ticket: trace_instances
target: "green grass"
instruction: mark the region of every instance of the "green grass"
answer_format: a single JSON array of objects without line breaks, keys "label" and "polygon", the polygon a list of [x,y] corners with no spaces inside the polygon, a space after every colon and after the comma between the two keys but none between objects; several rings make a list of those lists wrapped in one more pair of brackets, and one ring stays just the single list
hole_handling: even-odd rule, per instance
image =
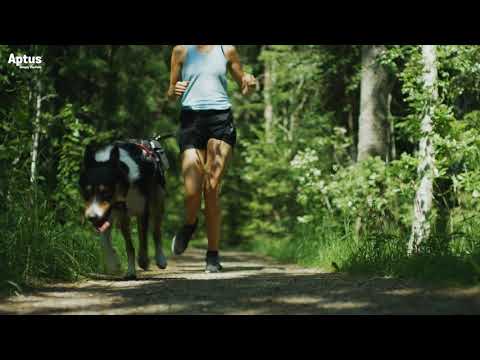
[{"label": "green grass", "polygon": [[375,275],[414,279],[431,283],[444,284],[474,284],[480,282],[480,252],[476,237],[463,241],[475,242],[476,245],[469,245],[469,249],[477,249],[476,252],[455,251],[459,240],[452,241],[448,250],[432,247],[420,255],[410,257],[406,255],[407,237],[399,232],[398,227],[386,225],[374,232],[363,234],[359,240],[355,238],[352,225],[348,222],[341,224],[333,219],[325,219],[316,223],[300,224],[296,226],[290,237],[281,238],[273,238],[263,235],[244,244],[242,249],[262,253],[283,262],[291,262],[308,267],[322,268],[328,271],[339,271],[361,275]]},{"label": "green grass", "polygon": [[54,213],[46,200],[39,195],[33,202],[30,194],[17,194],[13,201],[6,204],[8,210],[3,213],[0,219],[0,225],[3,230],[3,235],[0,239],[0,288],[3,293],[18,290],[36,283],[57,280],[74,281],[85,273],[97,271],[99,266],[100,253],[98,244],[91,240],[83,227],[72,223],[60,224]]}]

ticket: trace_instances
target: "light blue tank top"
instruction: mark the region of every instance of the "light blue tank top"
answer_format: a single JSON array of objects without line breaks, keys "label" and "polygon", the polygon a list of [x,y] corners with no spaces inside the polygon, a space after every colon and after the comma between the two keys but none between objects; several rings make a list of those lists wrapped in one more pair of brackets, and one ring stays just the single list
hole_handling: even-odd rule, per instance
[{"label": "light blue tank top", "polygon": [[227,61],[220,45],[214,45],[208,53],[202,53],[198,51],[196,45],[187,45],[187,53],[182,68],[182,81],[189,81],[188,87],[181,98],[182,108],[193,110],[224,110],[229,109],[231,105],[227,92],[227,81],[226,77],[227,65]]}]

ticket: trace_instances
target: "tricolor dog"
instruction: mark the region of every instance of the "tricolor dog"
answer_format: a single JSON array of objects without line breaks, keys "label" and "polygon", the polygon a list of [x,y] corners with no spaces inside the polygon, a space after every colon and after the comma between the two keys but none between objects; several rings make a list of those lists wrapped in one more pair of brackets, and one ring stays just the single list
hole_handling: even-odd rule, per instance
[{"label": "tricolor dog", "polygon": [[[161,269],[166,269],[167,261],[162,250],[161,229],[164,210],[165,181],[164,172],[166,165],[159,162],[158,149],[162,150],[159,143],[155,141],[132,140],[125,142],[118,142],[104,146],[89,145],[85,151],[83,168],[80,175],[80,191],[86,203],[84,214],[100,235],[102,247],[105,255],[106,266],[109,273],[118,273],[120,269],[120,263],[111,241],[111,231],[115,222],[118,226],[124,238],[128,260],[127,280],[136,278],[135,255],[135,249],[132,243],[130,227],[130,218],[136,216],[138,221],[139,246],[138,253],[138,265],[145,270],[149,268],[148,246],[147,242],[149,229],[152,230],[155,246],[155,255],[156,265]],[[158,146],[148,146],[154,143]]]}]

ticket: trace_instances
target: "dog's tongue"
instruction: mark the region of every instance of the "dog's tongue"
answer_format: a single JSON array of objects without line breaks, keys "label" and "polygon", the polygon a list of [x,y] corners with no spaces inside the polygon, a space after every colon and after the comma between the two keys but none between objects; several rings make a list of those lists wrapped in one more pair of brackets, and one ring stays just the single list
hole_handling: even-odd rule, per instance
[{"label": "dog's tongue", "polygon": [[106,221],[98,228],[96,229],[101,233],[102,233],[107,230],[110,226],[111,225],[109,221],[108,220]]}]

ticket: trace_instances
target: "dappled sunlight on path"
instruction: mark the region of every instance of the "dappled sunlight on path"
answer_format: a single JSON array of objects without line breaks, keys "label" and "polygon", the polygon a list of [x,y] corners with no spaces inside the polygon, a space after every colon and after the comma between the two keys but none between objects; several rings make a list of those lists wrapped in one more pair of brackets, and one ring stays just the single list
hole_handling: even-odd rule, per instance
[{"label": "dappled sunlight on path", "polygon": [[321,270],[277,263],[267,258],[246,252],[225,251],[221,254],[225,271],[219,274],[204,274],[204,252],[197,249],[189,249],[183,256],[169,259],[169,267],[162,271],[155,268],[146,272],[139,271],[139,279],[135,281],[120,281],[114,278],[101,277],[70,284],[58,284],[46,286],[33,292],[0,300],[0,314],[7,314],[480,314],[480,287],[453,288],[438,288],[421,286],[417,283],[395,279],[378,277],[370,279],[355,277],[340,273],[326,273]]}]

